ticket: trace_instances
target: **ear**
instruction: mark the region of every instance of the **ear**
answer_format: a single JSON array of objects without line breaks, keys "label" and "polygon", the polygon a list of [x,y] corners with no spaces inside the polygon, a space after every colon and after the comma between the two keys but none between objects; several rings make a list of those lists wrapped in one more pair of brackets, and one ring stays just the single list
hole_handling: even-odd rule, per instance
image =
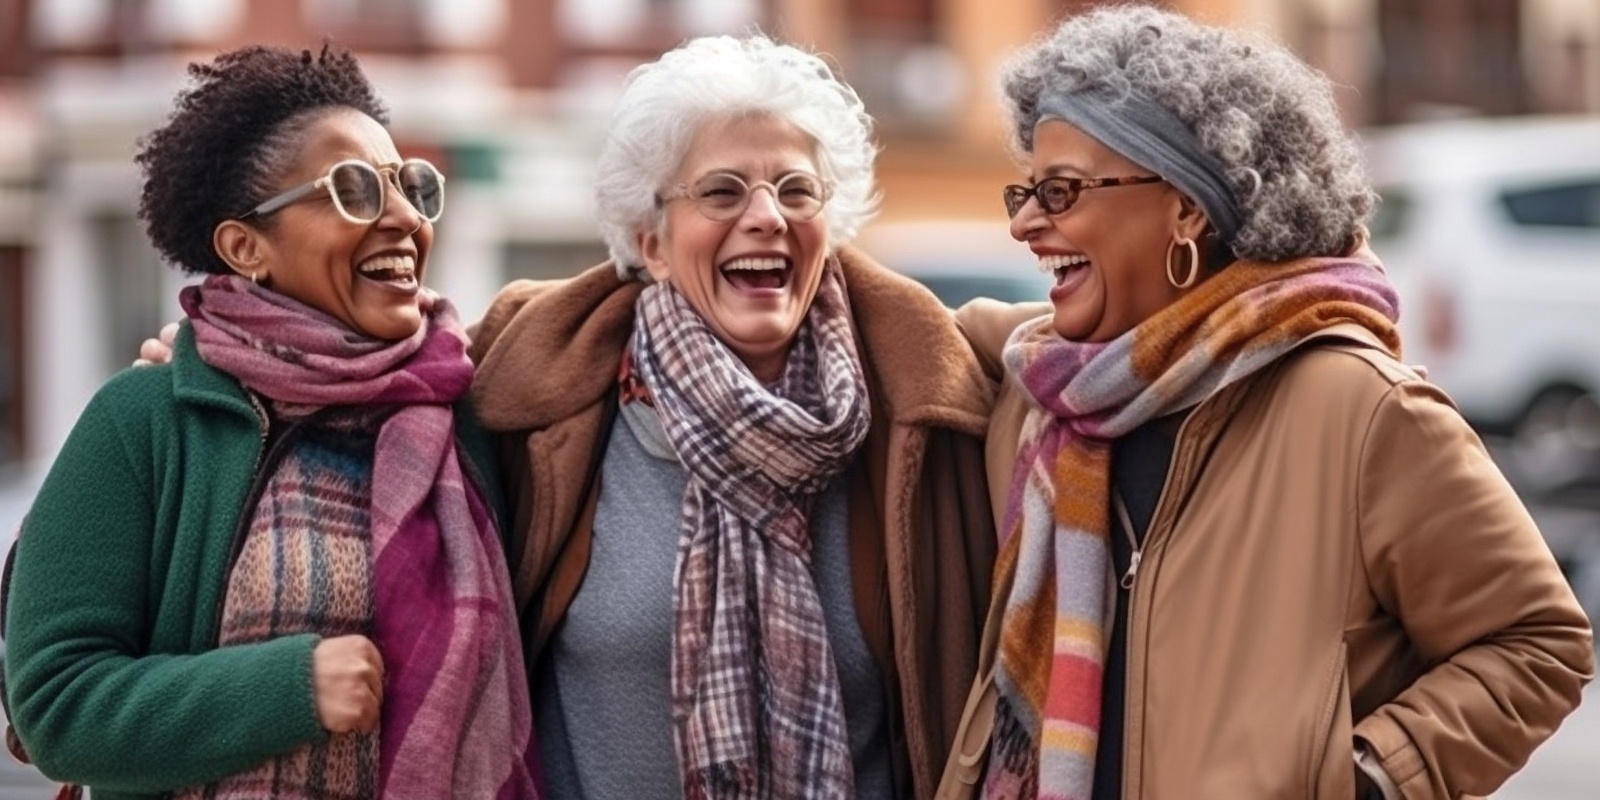
[{"label": "ear", "polygon": [[259,230],[237,220],[223,220],[213,231],[213,248],[217,255],[239,275],[265,283],[270,276],[266,267],[271,246]]},{"label": "ear", "polygon": [[1179,207],[1175,223],[1174,232],[1176,236],[1197,241],[1209,227],[1209,221],[1198,204],[1187,196],[1179,193]]},{"label": "ear", "polygon": [[665,234],[659,229],[648,231],[638,234],[637,245],[645,266],[654,281],[658,283],[666,282],[670,275],[670,267],[664,255],[665,243]]}]

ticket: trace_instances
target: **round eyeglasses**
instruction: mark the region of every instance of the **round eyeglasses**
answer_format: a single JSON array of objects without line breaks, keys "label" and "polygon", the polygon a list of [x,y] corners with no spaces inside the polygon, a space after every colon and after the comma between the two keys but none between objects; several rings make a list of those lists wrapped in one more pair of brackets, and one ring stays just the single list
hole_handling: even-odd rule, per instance
[{"label": "round eyeglasses", "polygon": [[791,221],[802,222],[815,218],[832,194],[832,184],[806,172],[792,172],[774,183],[763,181],[748,183],[735,173],[715,172],[702,177],[691,184],[679,184],[671,190],[658,196],[658,205],[677,199],[690,199],[703,216],[714,221],[729,221],[741,216],[747,208],[756,190],[765,188],[772,194],[780,214]]},{"label": "round eyeglasses", "polygon": [[413,158],[396,165],[374,166],[364,161],[354,159],[341,161],[333,165],[323,177],[287,190],[261,203],[238,219],[244,220],[268,215],[314,194],[320,190],[325,190],[339,214],[352,223],[371,224],[384,214],[387,195],[386,182],[395,186],[410,205],[427,221],[436,222],[442,214],[445,178],[433,165],[425,160]]},{"label": "round eyeglasses", "polygon": [[1055,176],[1040,180],[1034,186],[1010,185],[1004,187],[1003,198],[1008,217],[1013,218],[1021,211],[1030,198],[1036,198],[1045,213],[1052,216],[1062,214],[1076,202],[1082,191],[1089,189],[1160,182],[1165,180],[1158,176],[1138,176],[1107,178],[1078,178]]}]

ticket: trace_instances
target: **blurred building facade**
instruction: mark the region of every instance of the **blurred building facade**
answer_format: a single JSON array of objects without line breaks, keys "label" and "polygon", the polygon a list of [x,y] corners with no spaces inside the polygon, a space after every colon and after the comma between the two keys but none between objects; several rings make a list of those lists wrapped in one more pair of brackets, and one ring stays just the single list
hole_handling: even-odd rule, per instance
[{"label": "blurred building facade", "polygon": [[[137,137],[160,124],[189,62],[249,42],[313,48],[326,36],[357,51],[391,110],[401,151],[433,158],[451,177],[448,215],[439,229],[429,280],[475,317],[495,289],[511,278],[567,275],[604,257],[592,219],[591,174],[597,136],[626,71],[690,36],[759,29],[829,54],[880,122],[883,220],[990,219],[1003,237],[997,187],[1016,178],[993,93],[994,77],[1007,52],[1047,29],[1051,21],[1097,4],[1085,0],[0,0],[0,372],[0,464],[48,460],[96,386],[133,357],[138,341],[178,314],[174,297],[182,277],[159,264],[133,214],[139,176],[131,161]],[[1600,4],[1592,0],[1169,0],[1167,6],[1209,21],[1256,27],[1287,42],[1334,78],[1351,124],[1374,125],[1438,115],[1600,112]]]}]

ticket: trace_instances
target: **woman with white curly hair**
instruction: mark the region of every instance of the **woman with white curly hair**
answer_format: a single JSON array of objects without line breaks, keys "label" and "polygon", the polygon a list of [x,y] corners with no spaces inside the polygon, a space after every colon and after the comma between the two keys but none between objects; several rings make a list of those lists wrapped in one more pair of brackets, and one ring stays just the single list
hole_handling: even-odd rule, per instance
[{"label": "woman with white curly hair", "polygon": [[552,796],[566,798],[878,798],[931,796],[973,675],[995,547],[981,444],[994,389],[948,311],[918,285],[842,248],[874,209],[872,124],[855,93],[814,55],[755,36],[695,39],[631,74],[600,154],[597,206],[613,260],[567,281],[514,283],[501,292],[474,336],[475,402],[485,426],[505,433],[517,504],[508,544],[534,682],[541,747]]},{"label": "woman with white curly hair", "polygon": [[1028,798],[1451,798],[1492,793],[1577,704],[1594,668],[1591,629],[1528,514],[1445,395],[1400,362],[1396,295],[1365,239],[1363,225],[1375,201],[1325,78],[1275,44],[1145,7],[1123,6],[1077,16],[1017,56],[1004,73],[1004,91],[1029,180],[1003,191],[1012,233],[1055,275],[1050,314],[1013,327],[1001,308],[972,304],[958,315],[992,368],[1008,375],[989,431],[989,464],[1001,544],[979,675],[939,795]]}]

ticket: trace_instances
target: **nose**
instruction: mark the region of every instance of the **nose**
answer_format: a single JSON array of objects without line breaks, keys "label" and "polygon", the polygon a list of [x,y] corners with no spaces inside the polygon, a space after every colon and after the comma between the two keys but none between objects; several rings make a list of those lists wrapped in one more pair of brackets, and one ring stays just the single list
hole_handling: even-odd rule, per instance
[{"label": "nose", "polygon": [[393,181],[385,180],[383,184],[386,193],[383,212],[378,221],[378,225],[383,229],[403,231],[409,234],[420,229],[425,222],[421,214]]},{"label": "nose", "polygon": [[1010,235],[1017,241],[1022,242],[1029,241],[1044,225],[1047,220],[1037,199],[1030,196],[1015,216],[1011,218],[1009,228]]},{"label": "nose", "polygon": [[776,195],[776,189],[763,185],[750,189],[747,206],[740,218],[740,226],[747,231],[774,235],[784,232],[787,227],[787,218],[783,216]]}]

